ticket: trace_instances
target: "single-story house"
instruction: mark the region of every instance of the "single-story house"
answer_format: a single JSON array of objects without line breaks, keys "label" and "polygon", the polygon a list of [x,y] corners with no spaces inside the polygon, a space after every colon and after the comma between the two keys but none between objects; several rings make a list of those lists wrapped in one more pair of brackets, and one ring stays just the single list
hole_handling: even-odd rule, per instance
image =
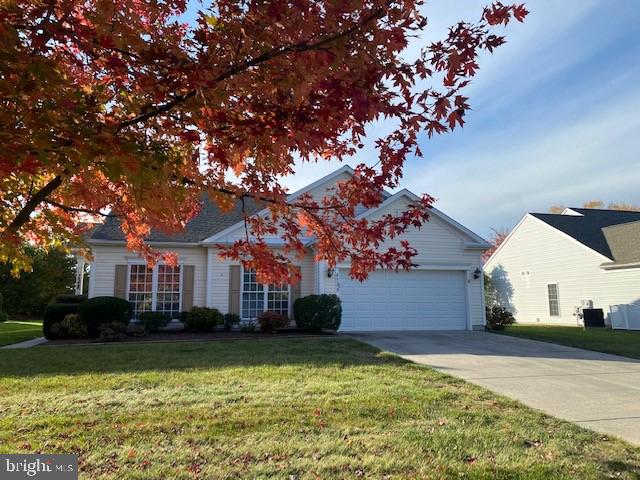
[{"label": "single-story house", "polygon": [[[363,284],[348,277],[348,264],[338,265],[336,269],[328,269],[325,262],[315,260],[313,238],[309,238],[307,244],[308,254],[299,264],[302,280],[296,285],[257,285],[255,273],[217,255],[219,245],[231,243],[245,235],[241,205],[229,213],[223,213],[211,202],[205,201],[201,213],[189,222],[182,233],[169,237],[159,232],[152,232],[147,240],[155,249],[177,253],[180,265],[173,267],[161,263],[150,269],[138,255],[127,250],[118,220],[113,216],[94,229],[88,241],[92,251],[88,291],[89,297],[113,295],[127,299],[132,303],[135,313],[146,310],[162,311],[175,315],[194,306],[214,307],[225,313],[238,313],[244,321],[253,320],[263,310],[273,310],[291,316],[293,302],[297,297],[320,293],[334,293],[340,296],[343,306],[342,331],[397,330],[458,330],[483,328],[485,321],[481,263],[481,253],[490,246],[480,237],[435,208],[431,210],[430,220],[420,229],[413,229],[388,245],[406,238],[419,253],[414,260],[418,267],[410,271],[375,270]],[[372,218],[400,211],[409,203],[417,200],[416,195],[405,189],[393,194],[385,193],[385,199],[378,208],[360,212],[363,217]],[[353,169],[345,166],[291,195],[290,199],[307,192],[314,196],[321,196],[328,188],[353,175]],[[258,213],[262,207],[247,201],[245,206],[252,213]],[[273,248],[278,248],[281,240],[273,238]]]},{"label": "single-story house", "polygon": [[484,271],[490,278],[499,303],[514,312],[517,322],[571,325],[579,323],[579,308],[602,308],[606,317],[619,306],[640,305],[640,212],[578,208],[568,208],[559,214],[527,213],[485,264]]}]

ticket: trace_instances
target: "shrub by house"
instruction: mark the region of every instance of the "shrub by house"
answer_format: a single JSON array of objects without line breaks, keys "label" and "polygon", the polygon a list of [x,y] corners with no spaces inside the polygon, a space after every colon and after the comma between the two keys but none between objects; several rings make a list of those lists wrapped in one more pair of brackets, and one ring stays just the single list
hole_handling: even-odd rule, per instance
[{"label": "shrub by house", "polygon": [[279,313],[271,311],[265,311],[258,315],[257,320],[260,326],[261,333],[274,333],[278,330],[286,328],[289,322],[289,318]]},{"label": "shrub by house", "polygon": [[340,327],[342,315],[342,307],[340,298],[334,294],[321,294],[319,295],[311,295],[297,299],[293,304],[294,318],[298,327],[303,330],[313,331],[328,330],[336,330]]},{"label": "shrub by house", "polygon": [[193,307],[190,312],[187,313],[185,320],[185,328],[190,331],[197,332],[209,332],[214,330],[218,325],[222,325],[224,322],[224,318],[221,312],[215,308],[199,307]]},{"label": "shrub by house", "polygon": [[89,336],[94,337],[100,335],[100,325],[114,322],[123,324],[125,326],[129,323],[131,312],[131,306],[129,302],[121,298],[106,296],[92,298],[84,301],[77,306],[81,320],[87,325]]}]

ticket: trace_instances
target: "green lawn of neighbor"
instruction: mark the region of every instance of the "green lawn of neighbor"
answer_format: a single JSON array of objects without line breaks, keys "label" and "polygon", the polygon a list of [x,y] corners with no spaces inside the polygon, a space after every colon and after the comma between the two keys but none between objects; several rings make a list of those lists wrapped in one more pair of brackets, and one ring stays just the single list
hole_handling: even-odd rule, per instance
[{"label": "green lawn of neighbor", "polygon": [[80,454],[81,478],[114,479],[230,479],[243,478],[314,479],[353,478],[390,479],[640,479],[640,449],[543,414],[465,382],[400,359],[353,340],[337,337],[315,338],[275,337],[266,339],[199,343],[115,345],[75,347],[37,347],[26,350],[3,351],[0,355],[0,453],[63,452]]},{"label": "green lawn of neighbor", "polygon": [[513,325],[506,328],[502,333],[514,336],[560,344],[568,346],[640,359],[640,331],[623,331],[607,329],[584,329],[580,327],[568,327],[528,325]]},{"label": "green lawn of neighbor", "polygon": [[9,321],[0,323],[0,346],[3,346],[28,340],[42,336],[42,321],[29,320],[27,321]]}]

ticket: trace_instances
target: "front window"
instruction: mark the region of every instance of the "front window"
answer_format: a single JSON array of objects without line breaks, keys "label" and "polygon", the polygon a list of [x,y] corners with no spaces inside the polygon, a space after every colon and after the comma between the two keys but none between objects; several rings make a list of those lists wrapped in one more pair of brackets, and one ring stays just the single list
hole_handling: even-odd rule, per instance
[{"label": "front window", "polygon": [[172,318],[177,316],[180,311],[180,267],[176,266],[158,265],[157,286],[156,311],[165,312],[170,314]]},{"label": "front window", "polygon": [[264,285],[257,283],[255,270],[244,270],[243,275],[242,304],[242,317],[245,319],[253,319],[257,318],[258,314],[264,311]]},{"label": "front window", "polygon": [[280,285],[272,284],[268,285],[267,300],[267,310],[273,311],[281,314],[288,317],[289,293],[289,288],[288,284],[278,284]]},{"label": "front window", "polygon": [[132,305],[134,316],[137,318],[140,312],[152,310],[153,294],[153,271],[145,265],[130,265],[129,289],[128,300]]},{"label": "front window", "polygon": [[181,292],[180,285],[180,266],[157,265],[153,269],[144,264],[131,264],[129,273],[128,299],[132,305],[134,318],[138,318],[140,313],[146,311],[155,311],[166,312],[174,319],[180,312],[180,296]]},{"label": "front window", "polygon": [[259,314],[267,310],[274,311],[286,316],[289,315],[289,284],[262,284],[257,282],[255,270],[244,269],[243,273],[242,292],[242,318],[246,320],[255,320]]},{"label": "front window", "polygon": [[558,284],[548,284],[548,292],[549,312],[551,317],[559,317],[559,303]]}]

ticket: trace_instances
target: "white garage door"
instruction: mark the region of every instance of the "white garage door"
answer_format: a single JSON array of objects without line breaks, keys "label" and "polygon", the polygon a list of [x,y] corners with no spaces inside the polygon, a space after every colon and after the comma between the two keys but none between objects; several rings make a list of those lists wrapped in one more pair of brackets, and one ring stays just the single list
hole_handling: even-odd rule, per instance
[{"label": "white garage door", "polygon": [[341,331],[412,330],[464,330],[467,325],[466,316],[465,274],[461,271],[415,270],[407,272],[399,272],[380,270],[371,273],[364,283],[348,278],[348,270],[341,269],[339,275],[339,295],[342,301],[343,311]]}]

